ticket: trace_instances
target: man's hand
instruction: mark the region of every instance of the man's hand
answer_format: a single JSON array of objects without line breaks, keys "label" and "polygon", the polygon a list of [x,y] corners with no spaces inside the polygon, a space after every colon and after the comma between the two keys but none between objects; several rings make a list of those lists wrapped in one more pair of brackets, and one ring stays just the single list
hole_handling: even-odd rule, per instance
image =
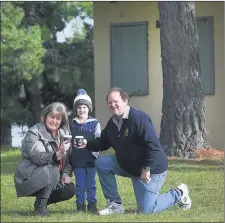
[{"label": "man's hand", "polygon": [[62,175],[61,180],[61,181],[63,185],[66,184],[70,184],[72,182],[72,178],[67,174],[66,173]]},{"label": "man's hand", "polygon": [[150,171],[145,171],[147,170],[143,169],[141,174],[141,178],[142,182],[147,184],[148,183],[150,182]]}]

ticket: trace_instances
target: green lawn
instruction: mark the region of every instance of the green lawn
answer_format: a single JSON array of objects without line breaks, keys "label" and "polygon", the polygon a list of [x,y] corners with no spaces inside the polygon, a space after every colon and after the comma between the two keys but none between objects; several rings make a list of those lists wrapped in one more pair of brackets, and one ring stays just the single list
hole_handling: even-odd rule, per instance
[{"label": "green lawn", "polygon": [[[131,183],[129,179],[118,177],[117,180],[119,190],[126,210],[126,214],[122,215],[104,216],[100,216],[88,214],[77,214],[75,210],[75,196],[73,199],[49,206],[50,217],[43,218],[32,216],[33,212],[33,206],[34,198],[17,198],[14,186],[13,174],[16,164],[20,159],[20,151],[16,149],[8,151],[3,150],[1,153],[1,222],[86,222],[224,222],[224,166],[222,162],[212,165],[203,165],[197,165],[185,163],[184,161],[169,161],[169,171],[168,176],[161,192],[163,192],[182,182],[188,183],[190,189],[190,193],[193,203],[192,209],[188,211],[183,211],[177,206],[158,214],[150,215],[139,215],[132,213],[136,208],[136,204]],[[99,183],[97,176],[97,190],[98,208],[100,209],[105,207],[106,202],[104,198]]]}]

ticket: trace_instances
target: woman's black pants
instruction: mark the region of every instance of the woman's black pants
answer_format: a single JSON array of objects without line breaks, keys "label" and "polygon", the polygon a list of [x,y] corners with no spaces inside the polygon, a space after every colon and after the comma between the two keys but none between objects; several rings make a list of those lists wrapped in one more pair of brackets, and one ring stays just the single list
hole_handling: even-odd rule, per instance
[{"label": "woman's black pants", "polygon": [[48,206],[50,204],[59,202],[71,199],[75,194],[75,187],[74,183],[71,182],[70,184],[66,184],[60,187],[56,187],[54,190],[52,187],[52,185],[49,185],[45,187],[30,196],[35,196],[35,197],[44,199],[48,200],[47,202]]}]

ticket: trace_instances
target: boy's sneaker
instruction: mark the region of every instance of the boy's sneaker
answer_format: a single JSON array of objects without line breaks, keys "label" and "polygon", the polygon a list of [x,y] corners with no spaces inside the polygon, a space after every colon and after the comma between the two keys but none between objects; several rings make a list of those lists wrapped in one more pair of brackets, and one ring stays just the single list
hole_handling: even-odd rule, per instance
[{"label": "boy's sneaker", "polygon": [[178,203],[178,204],[183,210],[187,210],[191,209],[192,203],[191,198],[190,200],[188,186],[185,184],[181,183],[178,187],[178,190],[179,188],[182,192],[183,193],[181,199]]},{"label": "boy's sneaker", "polygon": [[86,207],[85,203],[80,203],[82,204],[77,204],[77,212],[86,212]]},{"label": "boy's sneaker", "polygon": [[100,216],[101,215],[105,215],[118,214],[124,214],[125,211],[122,204],[119,204],[115,202],[107,202],[108,206],[108,207],[98,212]]},{"label": "boy's sneaker", "polygon": [[97,206],[95,203],[88,203],[87,208],[88,211],[94,214],[97,214],[98,213]]}]

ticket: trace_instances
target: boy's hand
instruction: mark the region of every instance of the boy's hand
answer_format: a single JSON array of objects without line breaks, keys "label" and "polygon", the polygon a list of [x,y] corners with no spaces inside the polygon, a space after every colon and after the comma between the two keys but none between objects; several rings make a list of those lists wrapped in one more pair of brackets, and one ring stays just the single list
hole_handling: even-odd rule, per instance
[{"label": "boy's hand", "polygon": [[[87,140],[86,139],[82,139],[82,144],[78,146],[80,147],[78,148],[85,148],[87,144]],[[73,144],[76,149],[77,147],[76,138],[75,140],[74,138],[74,144]]]}]

